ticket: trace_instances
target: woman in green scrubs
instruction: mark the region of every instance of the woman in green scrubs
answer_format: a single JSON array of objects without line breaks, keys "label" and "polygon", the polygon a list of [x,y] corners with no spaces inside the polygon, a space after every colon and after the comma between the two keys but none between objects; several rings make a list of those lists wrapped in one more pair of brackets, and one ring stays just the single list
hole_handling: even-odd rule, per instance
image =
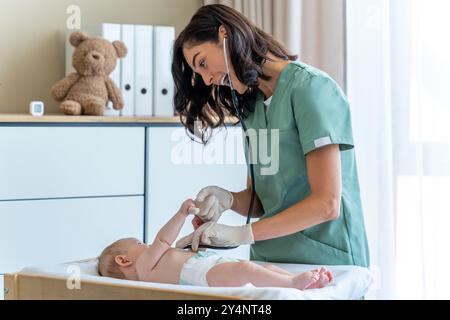
[{"label": "woman in green scrubs", "polygon": [[[239,192],[231,192],[216,186],[208,186],[201,190],[195,200],[200,209],[199,216],[203,224],[176,245],[181,247],[190,242],[195,250],[200,242],[220,246],[251,244],[251,260],[291,263],[369,266],[369,254],[361,204],[349,105],[344,93],[326,73],[298,61],[277,41],[254,25],[240,13],[226,6],[212,5],[201,7],[178,37],[174,45],[172,71],[176,87],[174,103],[183,123],[191,135],[198,133],[195,129],[199,120],[203,130],[223,126],[226,116],[236,116],[231,100],[231,92],[226,80],[225,53],[228,58],[233,86],[238,93],[239,105],[248,129],[258,135],[253,141],[265,140],[270,144],[269,150],[278,150],[278,157],[272,156],[276,170],[267,170],[268,165],[257,159],[254,165],[256,200],[253,216],[261,218],[254,223],[236,227],[216,223],[223,212],[229,209],[246,216],[250,203],[251,187]],[[203,142],[207,142],[207,135],[202,135]],[[228,44],[224,51],[224,37]]]}]

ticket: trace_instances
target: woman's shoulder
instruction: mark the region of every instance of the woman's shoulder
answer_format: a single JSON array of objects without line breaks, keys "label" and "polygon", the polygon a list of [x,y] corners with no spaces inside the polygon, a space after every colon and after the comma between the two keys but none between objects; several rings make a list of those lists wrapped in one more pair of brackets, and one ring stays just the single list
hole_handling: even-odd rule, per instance
[{"label": "woman's shoulder", "polygon": [[333,78],[328,74],[324,71],[300,61],[295,61],[290,64],[290,66],[293,70],[293,71],[290,77],[291,86],[293,93],[311,94],[315,95],[325,91],[340,92],[341,90],[339,86]]},{"label": "woman's shoulder", "polygon": [[301,61],[294,61],[290,64],[295,70],[296,68],[299,77],[310,78],[318,77],[321,78],[331,78],[326,72],[306,63]]}]

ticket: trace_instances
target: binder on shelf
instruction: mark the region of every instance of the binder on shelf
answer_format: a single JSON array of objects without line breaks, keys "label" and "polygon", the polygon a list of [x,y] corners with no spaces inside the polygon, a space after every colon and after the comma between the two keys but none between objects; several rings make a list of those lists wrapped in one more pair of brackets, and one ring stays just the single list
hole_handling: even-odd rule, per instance
[{"label": "binder on shelf", "polygon": [[124,43],[128,49],[128,53],[126,57],[122,59],[121,64],[121,80],[120,87],[122,94],[124,102],[124,108],[120,112],[120,116],[134,116],[135,112],[134,108],[135,104],[135,73],[135,25],[121,25],[121,39]]},{"label": "binder on shelf", "polygon": [[[90,37],[101,37],[107,40],[112,42],[117,40],[121,40],[121,24],[101,23],[103,24],[94,25],[83,28],[80,31],[86,32]],[[72,65],[72,56],[74,51],[74,47],[70,44],[69,39],[70,34],[77,30],[67,30],[66,33],[66,75],[67,75],[75,71]],[[121,59],[118,59],[116,67],[112,73],[111,72],[110,77],[119,88],[121,84]],[[112,102],[108,102],[105,112],[104,116],[119,116],[121,112],[113,109]]]},{"label": "binder on shelf", "polygon": [[135,94],[134,98],[135,102],[135,116],[152,116],[153,102],[153,47],[153,26],[137,25],[135,27],[135,85]]},{"label": "binder on shelf", "polygon": [[[118,40],[124,41],[129,53],[125,58],[117,60],[117,65],[110,77],[121,90],[124,102],[124,108],[120,111],[114,110],[110,101],[104,115],[129,116],[171,116],[175,115],[173,104],[174,84],[171,72],[171,67],[173,54],[172,49],[175,38],[175,26],[158,26],[103,23],[84,28],[80,31],[86,32],[91,37],[102,37],[112,42]],[[66,35],[66,75],[75,71],[72,65],[72,57],[74,49],[69,42],[69,37],[73,30],[67,30]]]},{"label": "binder on shelf", "polygon": [[154,67],[153,78],[153,107],[152,116],[173,116],[174,114],[173,100],[174,94],[174,84],[171,72],[172,58],[172,49],[175,38],[175,27],[171,26],[153,26],[153,63]]}]

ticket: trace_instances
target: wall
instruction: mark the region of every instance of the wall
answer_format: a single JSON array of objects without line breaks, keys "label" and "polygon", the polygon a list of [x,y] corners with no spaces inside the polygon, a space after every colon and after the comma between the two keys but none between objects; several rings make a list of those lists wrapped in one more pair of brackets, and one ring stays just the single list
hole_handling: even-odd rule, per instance
[{"label": "wall", "polygon": [[64,34],[66,27],[66,21],[69,16],[66,12],[68,5],[78,5],[81,10],[81,25],[104,22],[163,25],[174,25],[178,34],[187,23],[201,4],[201,0],[96,0],[92,1],[84,0],[0,0],[0,113],[27,113],[30,100],[42,100],[46,105],[46,113],[58,113],[57,103],[50,97],[50,87],[64,76],[65,64]]}]

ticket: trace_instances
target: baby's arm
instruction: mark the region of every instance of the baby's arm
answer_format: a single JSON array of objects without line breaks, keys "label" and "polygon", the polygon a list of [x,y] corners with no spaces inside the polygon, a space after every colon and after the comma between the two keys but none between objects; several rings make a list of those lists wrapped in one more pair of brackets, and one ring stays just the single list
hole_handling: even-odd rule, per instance
[{"label": "baby's arm", "polygon": [[[173,243],[178,236],[184,224],[186,219],[189,214],[189,207],[196,207],[193,201],[189,199],[184,202],[179,210],[159,231],[152,244],[148,248],[142,255],[142,259],[145,261],[144,266],[144,270],[142,270],[144,273],[152,270],[157,264],[160,259],[167,250],[170,249]],[[138,272],[139,275],[139,269]]]},{"label": "baby's arm", "polygon": [[171,246],[178,236],[185,222],[185,220],[190,213],[198,212],[198,209],[195,208],[195,204],[192,199],[187,199],[189,200],[184,201],[179,210],[159,231],[155,239],[154,243],[165,243],[170,248]]}]

